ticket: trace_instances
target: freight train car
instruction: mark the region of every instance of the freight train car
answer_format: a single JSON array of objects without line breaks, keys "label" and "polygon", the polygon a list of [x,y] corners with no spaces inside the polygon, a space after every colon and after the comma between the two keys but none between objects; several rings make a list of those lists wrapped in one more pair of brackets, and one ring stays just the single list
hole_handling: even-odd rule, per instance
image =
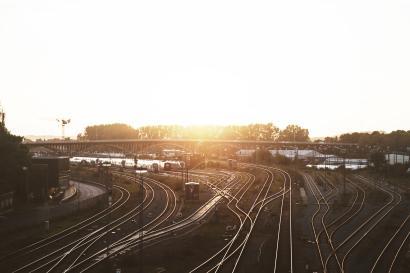
[{"label": "freight train car", "polygon": [[172,164],[169,162],[165,162],[164,165],[163,169],[165,170],[163,171],[171,171],[172,169]]},{"label": "freight train car", "polygon": [[185,184],[185,199],[188,200],[199,200],[199,183],[197,182],[188,182],[186,183]]}]

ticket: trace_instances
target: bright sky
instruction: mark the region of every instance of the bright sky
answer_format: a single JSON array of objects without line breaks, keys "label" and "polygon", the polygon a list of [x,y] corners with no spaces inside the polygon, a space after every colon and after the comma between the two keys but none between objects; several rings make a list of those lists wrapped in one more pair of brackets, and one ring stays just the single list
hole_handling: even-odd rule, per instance
[{"label": "bright sky", "polygon": [[34,1],[0,0],[0,100],[7,113],[7,126],[15,134],[60,135],[60,130],[55,118],[71,118],[72,122],[67,129],[67,135],[75,135],[91,124],[122,122],[135,126],[151,124],[240,124],[262,122],[272,122],[281,127],[293,122],[309,128],[312,136],[332,135],[352,131],[410,129],[410,1],[345,0],[229,1],[167,1],[38,0]]}]

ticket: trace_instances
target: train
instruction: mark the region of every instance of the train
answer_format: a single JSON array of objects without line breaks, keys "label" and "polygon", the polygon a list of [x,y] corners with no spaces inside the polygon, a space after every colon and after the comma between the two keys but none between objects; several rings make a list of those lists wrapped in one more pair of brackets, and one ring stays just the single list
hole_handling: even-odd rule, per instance
[{"label": "train", "polygon": [[[109,163],[114,166],[118,166],[122,169],[127,168],[131,168],[135,167],[135,160],[130,158],[105,158],[83,157],[70,157],[70,163],[74,165],[89,165],[94,166],[99,165],[102,163]],[[179,170],[185,167],[184,162],[180,161],[167,161],[155,160],[137,159],[137,166],[145,168],[152,172],[157,173],[162,170],[166,171],[175,170]]]}]

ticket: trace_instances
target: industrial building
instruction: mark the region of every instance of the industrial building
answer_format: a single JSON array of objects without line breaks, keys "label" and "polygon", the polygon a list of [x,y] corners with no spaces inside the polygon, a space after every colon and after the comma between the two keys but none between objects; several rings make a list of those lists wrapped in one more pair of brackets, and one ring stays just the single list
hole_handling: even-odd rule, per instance
[{"label": "industrial building", "polygon": [[37,165],[41,165],[46,166],[47,170],[47,181],[49,189],[52,187],[66,189],[68,185],[70,178],[70,170],[69,157],[34,157],[32,160],[33,166]]},{"label": "industrial building", "polygon": [[33,157],[31,166],[25,172],[25,178],[21,190],[24,195],[26,200],[32,202],[43,202],[49,198],[57,200],[64,195],[64,191],[69,187],[70,175],[69,157]]},{"label": "industrial building", "polygon": [[409,157],[410,159],[409,155],[402,154],[396,153],[389,153],[391,154],[386,154],[385,157],[387,164],[391,165],[400,164],[407,164],[410,162]]},{"label": "industrial building", "polygon": [[278,154],[286,157],[290,159],[295,159],[295,158],[303,160],[316,159],[320,159],[324,158],[329,157],[329,155],[325,155],[318,152],[314,150],[303,150],[293,149],[289,149],[287,150],[269,150],[270,152],[273,156],[278,155]]},{"label": "industrial building", "polygon": [[[268,151],[274,156],[279,155],[284,156],[290,159],[294,159],[295,157],[299,159],[305,160],[312,159],[320,159],[328,157],[330,157],[330,155],[328,155],[322,154],[314,150],[308,150],[288,149],[274,149]],[[241,149],[235,154],[239,157],[251,157],[252,155],[255,151],[254,149]]]}]

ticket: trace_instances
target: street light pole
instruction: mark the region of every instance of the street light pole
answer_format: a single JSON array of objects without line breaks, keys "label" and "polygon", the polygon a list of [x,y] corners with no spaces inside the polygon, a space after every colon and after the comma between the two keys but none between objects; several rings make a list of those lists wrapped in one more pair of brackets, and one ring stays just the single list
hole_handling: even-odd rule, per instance
[{"label": "street light pole", "polygon": [[29,200],[28,195],[29,195],[28,192],[29,192],[28,185],[28,167],[24,166],[23,165],[22,169],[24,173],[24,184],[25,198],[27,202]]}]

